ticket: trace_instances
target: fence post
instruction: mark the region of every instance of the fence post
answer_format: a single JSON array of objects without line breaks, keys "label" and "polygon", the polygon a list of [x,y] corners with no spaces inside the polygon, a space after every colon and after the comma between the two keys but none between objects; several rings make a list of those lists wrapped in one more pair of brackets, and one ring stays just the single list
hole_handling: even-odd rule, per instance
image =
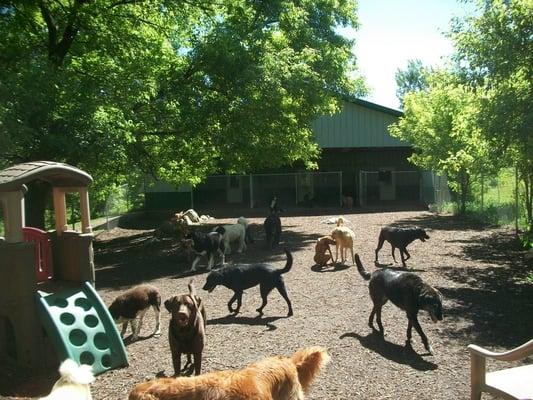
[{"label": "fence post", "polygon": [[249,178],[250,196],[250,208],[253,209],[254,207],[253,189],[253,179],[252,174],[249,174]]},{"label": "fence post", "polygon": [[340,183],[339,181],[340,186],[339,190],[340,196],[339,201],[340,199],[340,205],[342,208],[343,204],[342,199],[343,193],[343,189],[342,191],[343,186],[343,182],[342,171],[339,171],[339,175]]}]

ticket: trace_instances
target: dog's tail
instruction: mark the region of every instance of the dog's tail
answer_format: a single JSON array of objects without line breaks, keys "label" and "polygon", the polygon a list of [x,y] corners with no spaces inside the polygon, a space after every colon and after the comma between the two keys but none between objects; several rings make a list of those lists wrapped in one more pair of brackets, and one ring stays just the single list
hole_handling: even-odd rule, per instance
[{"label": "dog's tail", "polygon": [[287,257],[287,261],[285,266],[283,269],[279,270],[279,273],[282,274],[289,272],[292,267],[293,262],[293,258],[292,255],[288,249],[285,249],[285,252]]},{"label": "dog's tail", "polygon": [[78,365],[73,359],[67,359],[61,363],[59,370],[61,377],[63,381],[73,384],[82,385],[88,385],[94,381],[94,376],[91,369],[90,365]]},{"label": "dog's tail", "polygon": [[338,227],[344,224],[344,219],[343,217],[339,217],[336,222],[337,227]]},{"label": "dog's tail", "polygon": [[361,276],[366,280],[370,280],[371,276],[371,273],[367,272],[364,268],[358,254],[356,253],[354,256],[355,262],[357,266],[357,269]]},{"label": "dog's tail", "polygon": [[302,385],[304,392],[308,391],[313,381],[319,372],[331,359],[327,352],[324,348],[317,346],[309,347],[296,352],[291,358],[296,367],[300,384]]}]

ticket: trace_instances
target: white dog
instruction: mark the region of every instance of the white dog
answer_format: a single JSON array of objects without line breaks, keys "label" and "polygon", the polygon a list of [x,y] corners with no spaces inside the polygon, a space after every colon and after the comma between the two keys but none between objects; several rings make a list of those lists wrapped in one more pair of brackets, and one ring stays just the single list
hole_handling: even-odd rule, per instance
[{"label": "white dog", "polygon": [[92,400],[91,392],[89,385],[95,380],[90,365],[78,365],[75,361],[68,359],[63,361],[59,369],[59,371],[61,376],[54,385],[51,392],[48,396],[40,398],[42,400]]},{"label": "white dog", "polygon": [[231,254],[231,243],[238,242],[239,245],[237,251],[239,254],[247,249],[245,238],[246,238],[246,229],[248,225],[248,220],[244,217],[240,216],[238,220],[237,224],[231,225],[224,225],[216,227],[214,231],[219,232],[222,236],[224,244],[225,250],[224,249],[225,254]]}]

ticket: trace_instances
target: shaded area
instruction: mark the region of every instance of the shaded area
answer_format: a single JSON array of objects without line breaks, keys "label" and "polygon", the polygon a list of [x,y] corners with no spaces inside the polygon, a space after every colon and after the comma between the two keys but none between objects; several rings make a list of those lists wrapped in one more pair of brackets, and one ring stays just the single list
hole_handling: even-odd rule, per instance
[{"label": "shaded area", "polygon": [[340,339],[351,338],[357,339],[362,346],[379,354],[385,358],[397,363],[408,365],[414,369],[422,371],[434,370],[438,368],[438,365],[425,359],[413,350],[413,349],[390,342],[384,339],[379,332],[374,330],[364,337],[355,332],[346,333],[340,336]]}]

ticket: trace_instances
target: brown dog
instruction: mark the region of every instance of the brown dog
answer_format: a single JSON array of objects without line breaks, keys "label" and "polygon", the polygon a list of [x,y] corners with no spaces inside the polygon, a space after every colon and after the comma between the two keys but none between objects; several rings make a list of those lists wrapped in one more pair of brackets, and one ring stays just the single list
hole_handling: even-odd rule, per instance
[{"label": "brown dog", "polygon": [[323,236],[317,240],[315,247],[315,253],[314,260],[317,265],[322,267],[326,266],[329,260],[333,260],[333,256],[329,245],[335,245],[336,243],[334,239],[330,236]]},{"label": "brown dog", "polygon": [[172,297],[164,302],[165,308],[172,314],[169,326],[169,341],[172,357],[175,375],[178,376],[181,371],[181,354],[187,354],[187,365],[190,364],[192,354],[194,358],[194,371],[196,375],[200,375],[202,356],[205,340],[206,315],[204,306],[200,297],[196,295],[192,280],[188,283],[189,293]]},{"label": "brown dog", "polygon": [[139,384],[129,393],[129,400],[275,400],[303,400],[311,385],[321,368],[329,362],[330,358],[325,349],[318,347],[310,347],[296,352],[291,358],[280,356],[267,358],[252,364],[242,370],[228,370],[209,373],[197,377],[179,378],[161,378]]}]

